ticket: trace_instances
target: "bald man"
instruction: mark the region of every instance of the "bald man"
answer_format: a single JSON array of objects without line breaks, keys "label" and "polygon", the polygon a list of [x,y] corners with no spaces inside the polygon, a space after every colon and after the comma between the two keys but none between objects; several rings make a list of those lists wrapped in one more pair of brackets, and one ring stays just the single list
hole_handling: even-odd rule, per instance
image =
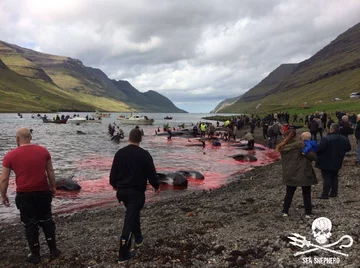
[{"label": "bald man", "polygon": [[26,128],[20,128],[16,133],[16,142],[18,147],[7,153],[4,157],[2,167],[2,173],[0,177],[0,190],[3,204],[9,207],[9,200],[7,196],[7,191],[11,169],[15,172],[16,192],[16,196],[15,200],[17,208],[20,210],[20,216],[25,228],[25,235],[31,252],[28,256],[28,261],[35,264],[40,263],[40,252],[39,235],[38,226],[42,227],[50,252],[52,258],[58,257],[60,253],[56,246],[55,233],[56,226],[52,218],[51,206],[52,198],[56,191],[55,184],[55,177],[50,154],[46,148],[31,143],[32,136],[30,130]]}]

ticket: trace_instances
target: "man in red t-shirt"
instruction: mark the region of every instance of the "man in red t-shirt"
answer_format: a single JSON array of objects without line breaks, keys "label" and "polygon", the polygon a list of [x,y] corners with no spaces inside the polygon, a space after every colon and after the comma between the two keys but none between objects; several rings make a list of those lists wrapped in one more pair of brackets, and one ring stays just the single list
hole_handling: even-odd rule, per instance
[{"label": "man in red t-shirt", "polygon": [[50,154],[46,148],[30,143],[31,139],[31,132],[25,128],[20,128],[16,133],[17,148],[7,153],[4,157],[2,167],[2,173],[0,177],[0,190],[2,198],[2,202],[5,206],[9,206],[9,201],[7,195],[7,191],[11,169],[16,174],[16,205],[20,212],[20,216],[25,228],[25,233],[31,252],[28,256],[28,261],[34,263],[40,263],[40,250],[38,226],[42,227],[48,245],[50,250],[51,257],[55,258],[60,255],[60,250],[56,248],[55,231],[56,227],[52,217],[51,207],[52,197],[56,192],[55,177]]}]

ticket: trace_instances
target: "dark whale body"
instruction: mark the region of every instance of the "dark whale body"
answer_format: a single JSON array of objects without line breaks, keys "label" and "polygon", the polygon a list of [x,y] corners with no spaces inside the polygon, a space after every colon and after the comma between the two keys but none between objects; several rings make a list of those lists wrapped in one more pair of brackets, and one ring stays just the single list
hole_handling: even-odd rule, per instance
[{"label": "dark whale body", "polygon": [[175,171],[181,174],[187,178],[193,178],[202,180],[205,179],[203,174],[197,171],[185,170],[178,170],[180,171]]},{"label": "dark whale body", "polygon": [[239,161],[243,161],[252,162],[257,161],[257,158],[254,156],[250,154],[239,154],[232,156],[233,159]]},{"label": "dark whale body", "polygon": [[188,183],[188,181],[186,177],[180,173],[176,172],[167,172],[163,173],[157,173],[157,179],[160,184],[166,184],[176,186],[187,187]]},{"label": "dark whale body", "polygon": [[81,190],[81,186],[75,181],[73,179],[74,175],[72,175],[67,178],[57,178],[55,181],[56,185],[56,189],[58,190],[71,191],[77,191]]},{"label": "dark whale body", "polygon": [[[171,131],[171,135],[174,137],[179,136],[190,135],[190,132],[188,131]],[[170,134],[167,132],[159,132],[161,133],[156,133],[156,135],[161,136],[167,136]]]},{"label": "dark whale body", "polygon": [[266,148],[256,146],[252,147],[254,148],[242,147],[236,149],[249,150],[257,150],[264,151],[265,149]]},{"label": "dark whale body", "polygon": [[250,150],[259,150],[264,151],[265,149],[265,148],[257,146],[254,146],[254,148],[249,148],[248,149],[247,144],[241,143],[237,143],[232,145],[234,147],[240,147],[237,149]]},{"label": "dark whale body", "polygon": [[77,130],[77,134],[80,135],[84,135],[87,134],[81,131]]}]

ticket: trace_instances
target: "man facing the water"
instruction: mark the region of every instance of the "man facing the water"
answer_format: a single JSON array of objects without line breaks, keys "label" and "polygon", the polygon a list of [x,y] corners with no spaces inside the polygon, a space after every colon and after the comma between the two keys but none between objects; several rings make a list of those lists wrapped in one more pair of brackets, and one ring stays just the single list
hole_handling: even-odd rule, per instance
[{"label": "man facing the water", "polygon": [[16,133],[17,148],[7,153],[4,157],[2,167],[2,173],[0,177],[0,190],[2,198],[2,202],[5,206],[9,206],[9,201],[7,195],[7,191],[11,169],[15,172],[16,190],[16,205],[20,212],[20,216],[21,220],[24,225],[26,238],[31,252],[28,256],[28,261],[35,264],[40,262],[40,248],[38,226],[42,227],[50,252],[52,259],[60,255],[60,251],[56,248],[55,231],[56,227],[52,217],[51,207],[52,197],[56,192],[54,172],[50,155],[46,148],[30,143],[32,138],[30,131],[25,128],[20,128]]},{"label": "man facing the water", "polygon": [[131,130],[129,137],[129,145],[117,151],[114,157],[110,175],[110,184],[117,192],[118,201],[123,203],[126,208],[126,210],[123,228],[120,240],[119,261],[125,261],[130,259],[134,256],[130,252],[132,235],[134,235],[136,245],[141,245],[143,240],[140,225],[140,212],[144,205],[145,201],[145,193],[148,179],[157,194],[159,191],[159,184],[156,177],[156,170],[150,153],[139,146],[142,139],[142,134],[140,130],[136,128]]}]

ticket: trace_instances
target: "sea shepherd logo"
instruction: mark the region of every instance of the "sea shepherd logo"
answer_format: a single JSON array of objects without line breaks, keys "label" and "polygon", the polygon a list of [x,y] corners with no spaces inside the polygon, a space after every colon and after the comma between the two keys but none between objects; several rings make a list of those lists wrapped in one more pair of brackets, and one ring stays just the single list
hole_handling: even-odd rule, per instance
[{"label": "sea shepherd logo", "polygon": [[[305,236],[295,233],[287,237],[293,242],[289,242],[293,245],[298,247],[302,249],[307,249],[307,250],[296,252],[294,256],[304,255],[316,251],[326,251],[326,252],[347,257],[349,255],[340,251],[340,250],[344,248],[350,248],[353,244],[353,239],[351,236],[347,235],[342,236],[339,240],[333,243],[327,244],[329,239],[332,235],[331,231],[332,227],[332,223],[327,217],[321,217],[314,220],[312,224],[312,232],[315,239],[317,243],[313,243],[307,240]],[[336,264],[340,263],[340,258],[334,258],[314,257],[313,260],[310,256],[310,258],[303,258],[303,262],[306,263],[331,264]],[[347,244],[342,241],[346,240]]]}]

